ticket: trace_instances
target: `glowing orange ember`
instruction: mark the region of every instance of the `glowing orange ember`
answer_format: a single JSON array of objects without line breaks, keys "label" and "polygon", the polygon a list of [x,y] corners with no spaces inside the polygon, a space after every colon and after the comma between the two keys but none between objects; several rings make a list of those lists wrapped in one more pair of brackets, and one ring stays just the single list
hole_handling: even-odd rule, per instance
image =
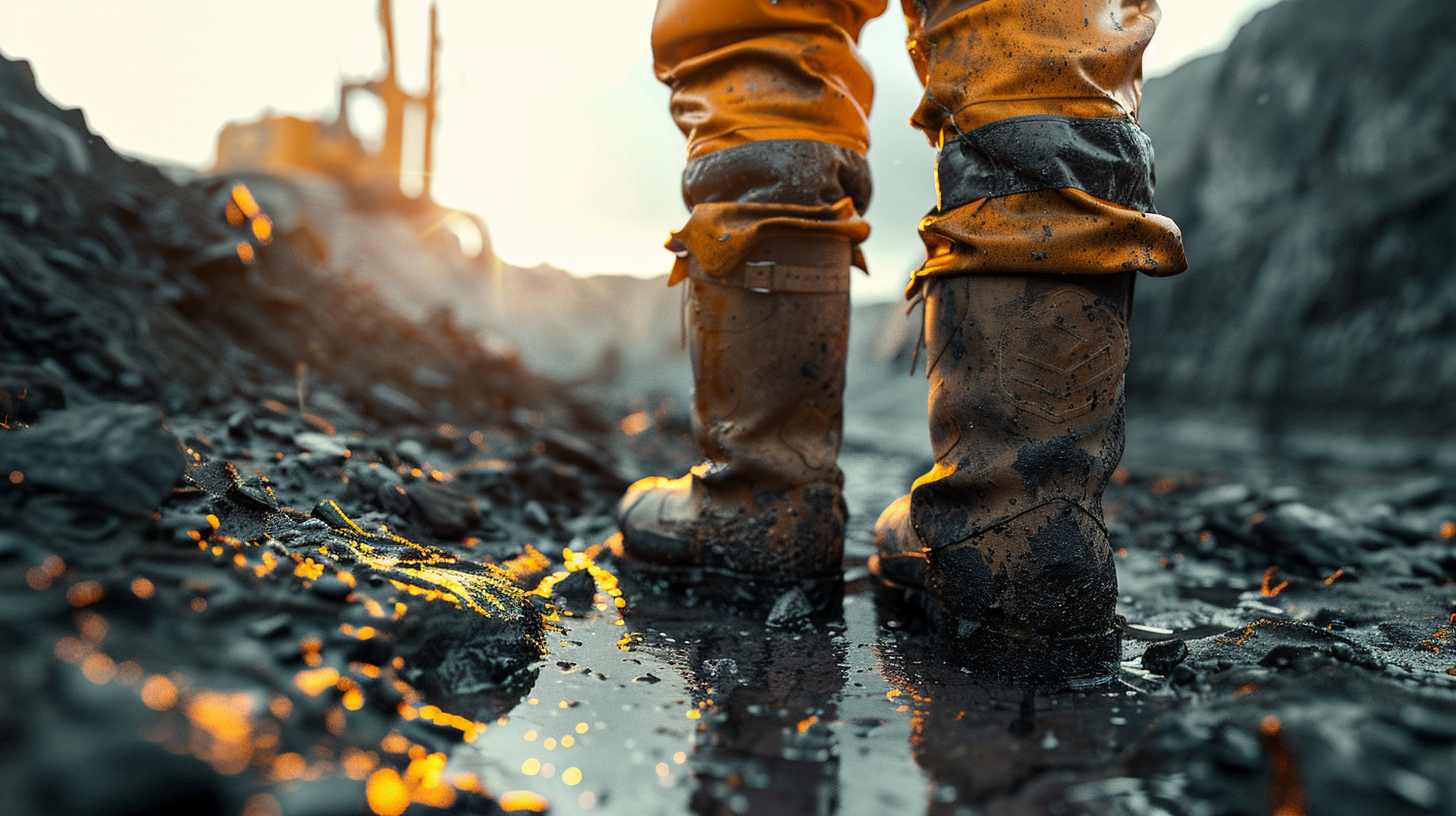
[{"label": "glowing orange ember", "polygon": [[53,577],[42,567],[38,566],[30,568],[26,573],[25,579],[28,586],[32,589],[38,591],[44,590],[49,588],[53,581]]},{"label": "glowing orange ember", "polygon": [[1442,523],[1440,527],[1439,534],[1441,538],[1449,540],[1456,536],[1456,521],[1447,520]]},{"label": "glowing orange ember", "polygon": [[332,706],[325,713],[325,724],[328,731],[335,735],[341,735],[347,730],[347,724],[344,711],[340,706]]},{"label": "glowing orange ember", "polygon": [[9,481],[13,484],[20,484],[24,479],[24,475],[21,471],[18,470],[10,472],[9,476]]},{"label": "glowing orange ember", "polygon": [[297,564],[294,570],[294,575],[309,580],[316,580],[321,577],[324,571],[324,566],[310,558],[305,558],[302,563]]},{"label": "glowing orange ember", "polygon": [[163,711],[171,709],[176,703],[178,695],[175,684],[169,679],[160,675],[152,675],[143,685],[140,692],[143,703],[154,710]]},{"label": "glowing orange ember", "polygon": [[453,783],[457,789],[462,790],[474,791],[480,793],[484,793],[484,787],[479,778],[476,774],[467,772],[459,775],[455,778]]},{"label": "glowing orange ember", "polygon": [[366,752],[356,748],[349,747],[344,749],[341,756],[341,763],[348,777],[357,780],[365,780],[378,766],[378,756],[372,752]]},{"label": "glowing orange ember", "polygon": [[1288,586],[1288,581],[1283,581],[1276,585],[1271,586],[1271,580],[1275,571],[1275,567],[1269,567],[1264,574],[1261,587],[1261,596],[1268,598],[1276,597],[1282,590]]},{"label": "glowing orange ember", "polygon": [[434,753],[424,758],[412,761],[406,770],[404,780],[412,801],[436,808],[447,808],[453,805],[456,797],[455,788],[441,779],[446,757],[441,753]]},{"label": "glowing orange ember", "polygon": [[1170,477],[1165,477],[1154,480],[1150,486],[1150,492],[1156,496],[1165,496],[1179,489],[1177,480]]},{"label": "glowing orange ember", "polygon": [[116,672],[115,665],[111,658],[104,654],[97,652],[93,652],[81,663],[81,670],[86,679],[98,685],[110,682],[115,676]]},{"label": "glowing orange ember", "polygon": [[410,806],[410,797],[404,781],[393,768],[382,768],[373,773],[366,784],[366,800],[373,812],[379,816],[399,816]]},{"label": "glowing orange ember", "polygon": [[277,799],[268,793],[258,793],[248,799],[241,816],[282,816],[282,809]]},{"label": "glowing orange ember", "polygon": [[74,607],[83,607],[97,602],[103,597],[104,592],[98,581],[82,581],[68,588],[66,595],[67,602]]},{"label": "glowing orange ember", "polygon": [[302,778],[307,768],[307,762],[300,754],[291,752],[276,757],[271,768],[272,776],[279,781],[286,781]]},{"label": "glowing orange ember", "polygon": [[117,666],[116,682],[122,685],[129,686],[134,685],[141,680],[142,675],[142,671],[139,665],[132,661],[124,661]]},{"label": "glowing orange ember", "polygon": [[620,426],[623,433],[630,436],[638,434],[644,431],[649,427],[650,421],[648,415],[645,411],[640,411],[629,415],[622,420]]},{"label": "glowing orange ember", "polygon": [[309,696],[316,696],[328,689],[336,686],[340,676],[337,670],[331,667],[322,667],[300,671],[296,674],[294,680],[296,685]]},{"label": "glowing orange ember", "polygon": [[260,214],[252,221],[251,228],[254,235],[264,246],[271,243],[273,235],[273,226],[270,218],[264,214]]},{"label": "glowing orange ember", "polygon": [[255,255],[255,251],[250,243],[246,241],[239,241],[236,246],[235,251],[240,260],[245,264],[251,263],[254,259]]},{"label": "glowing orange ember", "polygon": [[149,599],[154,595],[155,589],[154,585],[149,579],[139,576],[132,581],[131,585],[131,589],[135,596],[142,599]]},{"label": "glowing orange ember", "polygon": [[187,703],[185,712],[193,727],[189,743],[189,752],[209,763],[220,773],[229,776],[247,769],[252,757],[252,722],[250,717],[253,706],[253,697],[245,692],[198,691]]}]

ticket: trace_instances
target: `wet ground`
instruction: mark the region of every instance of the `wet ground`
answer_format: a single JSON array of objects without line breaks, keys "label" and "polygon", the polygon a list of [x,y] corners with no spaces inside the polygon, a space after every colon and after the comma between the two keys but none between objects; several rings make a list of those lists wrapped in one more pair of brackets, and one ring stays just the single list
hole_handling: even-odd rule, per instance
[{"label": "wet ground", "polygon": [[[1251,516],[1336,487],[1313,484],[1252,488],[1242,483],[1206,484],[1229,474],[1121,474],[1108,499],[1120,540],[1121,612],[1129,619],[1122,682],[1098,692],[1038,692],[981,680],[936,650],[917,613],[882,595],[863,567],[873,515],[921,464],[917,459],[859,448],[844,455],[849,500],[854,511],[842,612],[781,627],[723,612],[630,600],[622,614],[604,604],[563,620],[537,681],[520,705],[450,759],[450,767],[479,774],[494,791],[528,790],[543,795],[555,812],[665,813],[1269,813],[1279,806],[1315,813],[1453,812],[1448,770],[1456,740],[1456,662],[1448,657],[1449,578],[1368,574],[1356,580],[1337,566],[1303,577],[1300,559],[1245,571],[1181,545],[1179,526],[1208,548],[1213,517],[1243,508]],[[1408,500],[1420,489],[1368,483],[1341,493]],[[1449,538],[1450,507],[1439,507],[1412,537]],[[1427,494],[1443,492],[1439,481],[1425,483]]]},{"label": "wet ground", "polygon": [[1215,448],[1171,447],[1151,422],[1136,434],[1105,501],[1127,621],[1121,681],[1097,692],[1038,691],[990,682],[936,645],[919,614],[881,591],[865,569],[872,519],[926,463],[900,440],[852,433],[842,460],[851,515],[842,606],[822,614],[735,612],[625,591],[602,548],[625,476],[683,465],[692,448],[670,411],[640,411],[612,435],[573,437],[547,415],[519,410],[503,425],[378,428],[321,388],[303,413],[276,399],[160,422],[148,408],[108,405],[51,412],[7,438],[0,455],[23,456],[34,441],[63,455],[34,458],[0,501],[0,627],[12,648],[0,670],[6,750],[0,792],[21,813],[417,814],[549,810],[554,813],[1366,814],[1456,812],[1450,769],[1456,761],[1456,658],[1452,657],[1456,562],[1456,478],[1331,460],[1260,457]]}]

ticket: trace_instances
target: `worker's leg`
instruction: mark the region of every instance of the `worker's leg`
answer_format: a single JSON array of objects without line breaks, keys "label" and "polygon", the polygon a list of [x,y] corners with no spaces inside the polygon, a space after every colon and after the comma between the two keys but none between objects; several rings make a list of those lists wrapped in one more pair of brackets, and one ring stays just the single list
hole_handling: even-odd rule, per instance
[{"label": "worker's leg", "polygon": [[1134,273],[1175,274],[1185,267],[1179,233],[1171,221],[1152,213],[1151,147],[1136,124],[1142,52],[1156,25],[1156,3],[1118,0],[907,2],[911,49],[927,91],[913,121],[938,144],[938,206],[920,223],[929,258],[912,283],[911,294],[924,297],[933,468],[881,516],[875,531],[879,552],[871,566],[886,581],[914,590],[947,631],[975,649],[968,654],[991,670],[1064,682],[1106,680],[1116,669],[1119,652],[1114,616],[1116,580],[1101,504],[1102,490],[1121,455],[1123,439],[1123,374],[1128,356],[1127,321]]},{"label": "worker's leg", "polygon": [[622,533],[615,550],[636,561],[685,576],[706,571],[768,579],[828,579],[839,575],[845,514],[837,458],[841,432],[850,268],[869,229],[860,216],[869,202],[866,120],[873,88],[854,46],[863,23],[883,10],[886,0],[661,0],[653,27],[657,75],[672,88],[672,114],[690,142],[682,192],[692,214],[668,244],[678,255],[670,283],[687,281],[695,387],[692,417],[696,439],[707,460],[680,479],[649,478],[631,487],[619,510]]}]

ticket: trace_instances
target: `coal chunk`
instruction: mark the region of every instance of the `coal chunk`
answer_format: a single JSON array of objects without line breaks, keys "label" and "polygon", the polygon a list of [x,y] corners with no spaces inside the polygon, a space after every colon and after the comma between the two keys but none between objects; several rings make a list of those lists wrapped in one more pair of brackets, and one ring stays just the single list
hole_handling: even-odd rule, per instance
[{"label": "coal chunk", "polygon": [[596,592],[595,582],[587,570],[578,570],[570,573],[553,587],[553,591],[569,609],[578,610],[588,608],[594,600]]},{"label": "coal chunk", "polygon": [[1187,645],[1181,638],[1151,644],[1142,655],[1143,668],[1154,674],[1166,676],[1171,675],[1176,667],[1181,664],[1187,659],[1189,652]]},{"label": "coal chunk", "polygon": [[814,609],[804,591],[798,587],[792,587],[777,598],[767,617],[767,625],[774,627],[787,627],[796,626],[808,620],[813,613]]}]

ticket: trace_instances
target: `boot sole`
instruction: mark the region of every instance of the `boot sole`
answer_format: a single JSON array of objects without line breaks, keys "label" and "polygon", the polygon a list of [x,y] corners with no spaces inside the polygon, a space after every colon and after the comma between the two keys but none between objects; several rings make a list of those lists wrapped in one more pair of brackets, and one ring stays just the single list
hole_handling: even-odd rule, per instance
[{"label": "boot sole", "polygon": [[954,662],[979,675],[1049,689],[1082,690],[1110,686],[1121,678],[1121,628],[1115,623],[1103,632],[1080,634],[1025,632],[1014,631],[959,617],[948,611],[922,588],[904,586],[880,578],[880,592],[888,594],[925,617],[934,636]]}]

